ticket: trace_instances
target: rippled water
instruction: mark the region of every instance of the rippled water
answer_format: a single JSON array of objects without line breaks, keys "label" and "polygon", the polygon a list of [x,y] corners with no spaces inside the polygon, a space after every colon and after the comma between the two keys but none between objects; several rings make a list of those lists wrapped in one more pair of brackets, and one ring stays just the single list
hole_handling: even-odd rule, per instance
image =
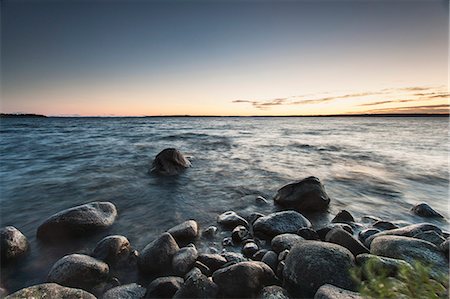
[{"label": "rippled water", "polygon": [[[59,257],[72,252],[86,252],[94,247],[95,243],[107,234],[121,234],[127,236],[136,249],[141,249],[159,233],[187,219],[195,219],[204,227],[215,223],[216,214],[232,209],[245,215],[256,211],[266,213],[277,209],[272,205],[257,206],[252,195],[261,195],[270,199],[280,186],[313,174],[322,180],[331,199],[330,214],[310,217],[317,228],[340,209],[348,209],[356,216],[373,215],[386,219],[419,222],[424,220],[410,214],[409,208],[417,202],[426,201],[439,211],[447,215],[447,205],[449,196],[448,145],[448,118],[381,118],[58,118],[36,119],[2,119],[0,128],[1,184],[1,226],[14,225],[31,240],[31,254],[18,264],[2,269],[1,284],[12,290],[44,281],[50,267]],[[55,212],[89,201],[111,201],[118,207],[119,217],[109,230],[83,240],[57,245],[42,244],[35,239],[36,229],[43,220]],[[176,147],[190,157],[193,167],[177,177],[160,177],[148,174],[149,165],[153,157],[165,147]],[[215,240],[198,246],[220,245],[220,236]],[[438,225],[448,227],[448,222],[433,220]]]}]

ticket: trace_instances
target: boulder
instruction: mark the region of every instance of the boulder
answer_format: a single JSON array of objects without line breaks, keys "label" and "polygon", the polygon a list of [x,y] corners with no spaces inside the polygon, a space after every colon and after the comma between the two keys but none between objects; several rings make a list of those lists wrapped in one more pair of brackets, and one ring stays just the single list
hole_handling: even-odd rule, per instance
[{"label": "boulder", "polygon": [[367,272],[370,268],[371,273],[375,272],[383,275],[392,276],[396,276],[401,268],[408,267],[412,266],[404,260],[385,257],[369,254],[361,254],[356,257],[356,264],[362,267],[363,275],[368,278]]},{"label": "boulder", "polygon": [[189,272],[192,268],[197,259],[198,255],[197,249],[196,249],[195,245],[191,244],[189,246],[181,248],[173,257],[172,262],[172,268],[175,272],[176,273],[180,275],[184,275]]},{"label": "boulder", "polygon": [[434,231],[427,231],[425,232],[420,232],[414,235],[413,237],[419,239],[430,242],[436,246],[440,246],[445,240],[446,239],[439,234]]},{"label": "boulder", "polygon": [[411,211],[415,214],[422,217],[435,218],[444,218],[444,216],[438,212],[436,211],[430,206],[426,203],[419,203],[412,208]]},{"label": "boulder", "polygon": [[91,255],[95,258],[99,259],[109,264],[109,265],[113,265],[121,261],[128,259],[133,252],[130,243],[126,237],[118,235],[111,235],[113,236],[108,236],[99,241],[96,246]]},{"label": "boulder", "polygon": [[202,233],[202,237],[209,239],[213,238],[216,234],[218,229],[216,226],[210,226],[205,229],[204,229]]},{"label": "boulder", "polygon": [[389,221],[379,220],[372,224],[372,227],[381,230],[389,230],[396,229],[399,227],[393,223]]},{"label": "boulder", "polygon": [[105,292],[101,297],[101,299],[114,299],[118,298],[123,299],[139,299],[143,298],[146,293],[146,289],[139,285],[135,283],[130,283],[132,284],[123,285],[112,288]]},{"label": "boulder", "polygon": [[80,288],[87,291],[91,291],[95,286],[106,281],[108,278],[109,272],[109,268],[107,264],[92,257],[81,254],[72,254],[63,257],[54,264],[50,270],[47,278],[48,282],[53,282],[67,287]]},{"label": "boulder", "polygon": [[314,297],[314,299],[363,299],[363,298],[359,293],[340,288],[330,284],[325,284],[318,289]]},{"label": "boulder", "polygon": [[255,199],[255,201],[257,204],[264,205],[268,204],[269,202],[267,199],[262,196],[257,196]]},{"label": "boulder", "polygon": [[12,226],[8,226],[0,229],[0,241],[1,263],[5,264],[14,260],[27,253],[29,247],[29,243],[26,237],[16,228]]},{"label": "boulder", "polygon": [[94,202],[67,209],[55,214],[46,220],[38,228],[37,233],[37,237],[42,240],[58,240],[71,236],[80,236],[103,229],[107,228],[113,224],[117,215],[116,207],[111,202]]},{"label": "boulder", "polygon": [[199,270],[199,269],[195,268],[186,275],[184,282],[179,289],[175,294],[173,298],[216,298],[219,290],[218,286],[206,276]]},{"label": "boulder", "polygon": [[251,258],[253,260],[257,261],[261,261],[263,257],[268,251],[267,249],[261,249],[257,251]]},{"label": "boulder", "polygon": [[314,177],[308,177],[300,181],[286,185],[279,189],[274,199],[276,203],[282,206],[295,209],[300,212],[315,211],[325,211],[329,207],[330,199],[327,194],[324,187],[318,178]]},{"label": "boulder", "polygon": [[360,254],[369,253],[369,249],[364,246],[364,245],[354,238],[351,234],[346,231],[339,228],[336,228],[329,231],[325,238],[325,241],[340,245],[348,249],[355,257]]},{"label": "boulder", "polygon": [[320,238],[317,232],[311,228],[302,228],[297,231],[297,235],[298,235],[305,239],[306,240],[320,240]]},{"label": "boulder", "polygon": [[198,237],[199,233],[198,225],[196,221],[194,220],[188,220],[168,230],[168,234],[169,232],[177,242],[189,242],[193,241]]},{"label": "boulder", "polygon": [[241,298],[248,298],[253,297],[260,292],[261,289],[265,286],[275,283],[276,278],[271,268],[264,263],[255,261],[241,262],[218,270],[214,272],[212,278],[215,283],[219,286],[220,292],[224,297]]},{"label": "boulder", "polygon": [[178,150],[174,148],[167,148],[158,153],[153,161],[151,167],[150,171],[158,174],[167,175],[176,175],[178,174],[187,168],[189,168],[191,165],[190,161]]},{"label": "boulder", "polygon": [[65,287],[55,283],[45,283],[28,287],[27,287],[5,297],[5,299],[41,298],[64,298],[69,299],[73,298],[82,299],[97,299],[94,295],[83,290],[75,288]]},{"label": "boulder", "polygon": [[295,233],[301,228],[306,228],[311,227],[310,221],[301,214],[297,212],[293,211],[284,211],[270,214],[266,216],[258,218],[253,225],[253,230],[256,235],[261,237],[270,239],[278,235],[286,233]]},{"label": "boulder", "polygon": [[222,252],[221,254],[227,261],[227,262],[223,267],[238,263],[245,261],[249,261],[248,260],[242,253],[234,252]]},{"label": "boulder", "polygon": [[259,293],[257,297],[259,299],[289,299],[291,298],[288,292],[283,288],[279,286],[273,285],[271,286],[267,286],[262,289]]},{"label": "boulder", "polygon": [[331,223],[324,227],[317,230],[317,234],[319,235],[320,239],[324,241],[326,236],[332,229],[339,228],[344,230],[350,233],[351,234],[353,234],[353,230],[351,226],[347,224],[343,223]]},{"label": "boulder", "polygon": [[276,273],[278,264],[278,256],[276,252],[272,251],[268,251],[263,257],[261,261],[262,262],[266,264],[272,269],[274,273]]},{"label": "boulder", "polygon": [[359,232],[358,235],[359,240],[367,247],[371,246],[367,244],[366,245],[366,240],[371,236],[380,232],[381,231],[375,228],[366,228],[368,229],[364,229]]},{"label": "boulder", "polygon": [[248,230],[245,226],[239,225],[233,229],[231,237],[234,242],[238,243],[242,241],[251,237]]},{"label": "boulder", "polygon": [[412,237],[417,234],[421,232],[432,231],[434,231],[439,234],[442,235],[442,230],[438,227],[432,224],[426,223],[421,223],[419,224],[414,224],[399,228],[383,231],[380,232],[371,236],[366,239],[366,244],[371,244],[372,240],[375,238],[380,236],[391,235],[410,237]]},{"label": "boulder", "polygon": [[254,242],[253,241],[245,243],[243,247],[242,248],[242,252],[245,257],[252,257],[259,249],[258,245]]},{"label": "boulder", "polygon": [[247,217],[249,223],[253,225],[256,220],[260,218],[265,216],[264,214],[256,212],[252,213]]},{"label": "boulder", "polygon": [[227,263],[227,259],[221,255],[219,254],[213,254],[201,253],[203,254],[199,254],[197,260],[207,266],[211,271],[215,271],[223,266]]},{"label": "boulder", "polygon": [[332,220],[331,222],[334,223],[346,223],[353,222],[355,221],[352,215],[346,210],[341,210]]},{"label": "boulder", "polygon": [[287,233],[285,234],[277,235],[272,239],[271,244],[272,250],[277,253],[279,253],[286,249],[289,249],[297,243],[297,242],[304,241],[304,239],[298,235],[294,234]]},{"label": "boulder", "polygon": [[148,285],[146,295],[145,293],[145,298],[172,298],[176,292],[180,289],[181,285],[184,283],[184,279],[180,277],[172,276],[168,276],[166,277],[160,277],[155,279]]},{"label": "boulder", "polygon": [[156,239],[147,245],[145,247],[141,252],[138,258],[138,265],[141,272],[146,273],[160,273],[166,270],[170,270],[173,256],[179,249],[178,245],[172,235],[168,233],[164,233]]},{"label": "boulder", "polygon": [[228,211],[223,213],[218,216],[217,221],[219,224],[227,228],[233,228],[237,226],[242,225],[246,227],[250,227],[248,223],[243,217],[239,216],[236,212],[232,211]]},{"label": "boulder", "polygon": [[318,241],[307,241],[298,243],[292,247],[286,259],[283,273],[284,283],[283,285],[293,297],[308,298],[313,297],[317,290],[324,284],[331,284],[346,289],[352,290],[356,287],[349,270],[354,266],[354,256],[348,249],[336,244]]}]

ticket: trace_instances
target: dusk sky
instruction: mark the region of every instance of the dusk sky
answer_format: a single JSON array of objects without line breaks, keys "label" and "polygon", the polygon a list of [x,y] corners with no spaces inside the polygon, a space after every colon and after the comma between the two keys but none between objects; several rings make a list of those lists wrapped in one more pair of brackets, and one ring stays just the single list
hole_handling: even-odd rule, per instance
[{"label": "dusk sky", "polygon": [[1,113],[36,113],[48,115],[116,116],[169,115],[185,114],[198,115],[295,115],[361,113],[448,113],[448,56],[449,20],[448,1],[436,0],[411,1],[181,1],[1,1],[2,34],[1,79],[2,86]]}]

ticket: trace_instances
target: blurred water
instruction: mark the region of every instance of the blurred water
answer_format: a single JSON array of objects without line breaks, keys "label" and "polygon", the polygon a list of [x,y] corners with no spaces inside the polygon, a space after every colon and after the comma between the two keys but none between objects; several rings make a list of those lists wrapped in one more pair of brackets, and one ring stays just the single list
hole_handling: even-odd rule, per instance
[{"label": "blurred water", "polygon": [[[106,234],[124,234],[139,250],[159,233],[187,219],[195,219],[204,227],[215,223],[216,214],[232,209],[245,215],[255,211],[266,213],[276,209],[271,205],[261,207],[255,204],[253,195],[262,195],[271,199],[277,189],[286,183],[312,175],[321,178],[332,201],[328,218],[344,207],[356,216],[373,215],[386,219],[419,222],[424,220],[410,214],[409,209],[414,203],[426,201],[446,216],[449,195],[448,148],[448,118],[381,118],[58,118],[36,119],[2,119],[0,129],[1,184],[0,188],[1,226],[14,225],[30,239],[32,248],[30,255],[19,264],[2,269],[1,284],[12,290],[44,281],[49,268],[60,257],[68,253],[88,251]],[[63,209],[91,201],[111,201],[118,207],[119,217],[109,230],[86,239],[56,246],[36,242],[35,235],[38,225],[50,215]],[[177,177],[158,177],[147,173],[152,157],[165,147],[176,147],[190,157],[193,167]],[[220,245],[220,238],[199,246]],[[433,221],[441,226],[448,227],[447,221]],[[316,218],[311,218],[316,227],[321,225]]]}]

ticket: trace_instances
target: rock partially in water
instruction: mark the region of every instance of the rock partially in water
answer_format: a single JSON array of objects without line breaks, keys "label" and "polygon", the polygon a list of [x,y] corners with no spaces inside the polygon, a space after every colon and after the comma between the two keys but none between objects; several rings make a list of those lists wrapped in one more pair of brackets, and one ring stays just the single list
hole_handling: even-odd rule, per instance
[{"label": "rock partially in water", "polygon": [[4,264],[8,263],[26,254],[29,248],[29,243],[26,237],[16,228],[12,226],[8,226],[0,229],[0,243],[1,259],[1,263]]},{"label": "rock partially in water", "polygon": [[368,268],[366,267],[370,267],[373,276],[373,271],[381,274],[391,276],[396,276],[401,268],[410,267],[412,266],[404,260],[385,257],[375,255],[371,254],[361,254],[356,257],[356,264],[362,267],[363,274],[365,277],[369,277],[367,272]]},{"label": "rock partially in water", "polygon": [[285,211],[281,212],[276,212],[260,218],[256,220],[253,226],[253,230],[256,235],[261,237],[270,239],[280,234],[289,233],[296,233],[299,229],[311,227],[310,221],[301,214],[297,212],[293,211]]},{"label": "rock partially in water", "polygon": [[176,292],[173,298],[216,298],[219,290],[218,286],[206,276],[199,271],[199,269],[195,268],[187,274],[185,278],[185,282],[181,285],[180,289]]},{"label": "rock partially in water", "polygon": [[420,232],[414,235],[413,237],[419,239],[429,242],[435,245],[436,246],[440,246],[445,240],[446,239],[439,234],[434,231],[427,231],[425,232]]},{"label": "rock partially in water", "polygon": [[145,247],[141,252],[138,258],[138,265],[141,272],[146,273],[160,273],[171,268],[172,259],[175,254],[179,249],[178,245],[172,235],[168,233],[164,233],[156,239],[147,245]]},{"label": "rock partially in water", "polygon": [[358,235],[359,240],[367,247],[371,246],[368,244],[366,244],[366,240],[371,236],[380,232],[380,230],[373,228],[368,228],[360,231]]},{"label": "rock partially in water", "polygon": [[228,211],[219,215],[217,219],[217,222],[221,225],[227,228],[231,229],[237,226],[242,225],[246,227],[250,227],[248,223],[243,217],[239,216],[236,212],[232,211]]},{"label": "rock partially in water", "polygon": [[436,211],[430,206],[426,203],[419,203],[411,209],[412,212],[417,215],[422,217],[433,218],[444,218],[444,216],[438,212]]},{"label": "rock partially in water", "polygon": [[116,207],[110,202],[94,202],[67,209],[53,215],[42,223],[38,228],[37,233],[37,237],[42,240],[58,240],[72,236],[80,236],[97,231],[101,229],[105,229],[113,224],[117,215]]},{"label": "rock partially in water", "polygon": [[177,242],[189,242],[193,241],[198,237],[199,233],[198,225],[196,221],[194,220],[188,220],[168,230],[168,234],[169,232]]},{"label": "rock partially in water", "polygon": [[145,298],[172,298],[176,292],[180,289],[181,285],[184,283],[184,279],[180,277],[172,276],[168,276],[166,277],[160,277],[155,279],[148,285],[146,295],[145,293]]},{"label": "rock partially in water", "polygon": [[325,238],[325,241],[340,245],[348,249],[355,257],[360,254],[369,253],[369,249],[364,246],[364,245],[354,238],[351,234],[346,231],[339,228],[336,228],[329,231]]},{"label": "rock partially in water", "polygon": [[302,228],[297,231],[297,234],[306,240],[320,240],[319,234],[313,229],[311,228]]},{"label": "rock partially in water", "polygon": [[270,202],[267,199],[262,196],[258,196],[255,198],[255,202],[258,204],[262,205],[266,205]]},{"label": "rock partially in water", "polygon": [[414,224],[399,228],[395,229],[388,230],[380,232],[371,236],[366,239],[366,244],[371,244],[372,240],[377,237],[382,236],[389,235],[393,235],[411,237],[421,232],[434,231],[440,235],[442,235],[442,230],[438,227],[432,224],[426,223],[422,223],[418,224]]},{"label": "rock partially in water", "polygon": [[227,262],[226,258],[219,254],[213,254],[201,253],[203,254],[199,254],[197,260],[202,263],[206,265],[211,271],[215,271],[220,268],[224,266]]},{"label": "rock partially in water", "polygon": [[95,286],[106,281],[108,278],[109,272],[109,268],[107,264],[92,257],[81,254],[72,254],[63,257],[54,264],[48,274],[48,282],[53,282],[67,287],[80,288],[87,291],[91,291]]},{"label": "rock partially in water", "polygon": [[176,273],[180,275],[184,275],[189,272],[192,268],[197,259],[198,255],[197,249],[196,249],[195,245],[191,244],[189,246],[181,248],[173,257],[172,262],[172,268]]},{"label": "rock partially in water", "polygon": [[354,257],[352,253],[342,246],[330,243],[318,241],[304,241],[296,244],[290,251],[285,261],[285,265],[283,273],[284,282],[284,286],[293,297],[308,298],[313,297],[317,290],[324,284],[331,284],[345,289],[354,290],[355,284],[350,274],[350,270],[354,265]]},{"label": "rock partially in water", "polygon": [[355,221],[351,213],[346,210],[341,210],[332,220],[331,222],[334,223],[344,223],[355,222]]},{"label": "rock partially in water", "polygon": [[253,225],[256,220],[260,218],[265,216],[264,214],[256,212],[252,213],[248,216],[248,222]]},{"label": "rock partially in water", "polygon": [[133,252],[132,248],[129,241],[126,237],[118,235],[111,235],[113,236],[108,236],[99,241],[96,246],[92,253],[93,257],[103,261],[111,265],[117,264],[119,262],[128,259]]},{"label": "rock partially in water", "polygon": [[151,167],[150,172],[152,172],[163,175],[176,175],[178,174],[187,168],[189,168],[191,165],[190,161],[178,150],[174,148],[167,148],[158,153],[153,161]]},{"label": "rock partially in water", "polygon": [[142,299],[146,293],[146,289],[143,287],[135,283],[130,284],[118,286],[108,290],[102,295],[101,299],[114,299],[118,298],[123,299]]},{"label": "rock partially in water", "polygon": [[218,229],[216,226],[208,226],[202,233],[202,237],[208,238],[209,239],[213,238],[216,234]]},{"label": "rock partially in water", "polygon": [[266,264],[272,269],[274,273],[276,273],[278,264],[278,256],[276,252],[272,251],[268,251],[263,257],[261,261],[262,262]]},{"label": "rock partially in water", "polygon": [[263,287],[275,283],[276,279],[272,269],[264,263],[255,261],[249,262],[241,262],[218,270],[213,273],[212,279],[220,287],[220,292],[224,297],[243,298],[248,298],[255,297]]},{"label": "rock partially in water", "polygon": [[371,227],[381,230],[389,230],[396,229],[399,227],[393,223],[389,221],[379,220],[381,221],[377,221],[371,225],[373,226]]},{"label": "rock partially in water", "polygon": [[271,244],[272,250],[277,253],[279,253],[283,251],[284,250],[289,249],[293,246],[298,242],[304,241],[304,239],[298,235],[297,234],[293,234],[287,233],[288,234],[284,234],[278,235],[272,239]]},{"label": "rock partially in water", "polygon": [[248,230],[245,226],[239,225],[233,229],[231,237],[234,242],[238,243],[242,241],[251,237]]},{"label": "rock partially in water", "polygon": [[263,288],[260,292],[257,297],[259,299],[289,299],[291,298],[288,292],[283,288],[279,286],[273,285],[271,286],[267,286]]},{"label": "rock partially in water", "polygon": [[359,293],[340,288],[330,284],[325,284],[318,289],[314,297],[314,299],[363,299],[363,298]]},{"label": "rock partially in water", "polygon": [[50,298],[81,299],[96,299],[96,297],[90,293],[80,289],[75,288],[65,287],[55,283],[46,283],[32,286],[20,290],[4,298],[9,299],[40,298]]},{"label": "rock partially in water", "polygon": [[314,177],[308,177],[300,181],[286,185],[279,189],[274,199],[276,203],[282,206],[295,209],[300,212],[315,211],[326,211],[330,203],[330,199],[326,192],[324,187],[318,178]]}]

